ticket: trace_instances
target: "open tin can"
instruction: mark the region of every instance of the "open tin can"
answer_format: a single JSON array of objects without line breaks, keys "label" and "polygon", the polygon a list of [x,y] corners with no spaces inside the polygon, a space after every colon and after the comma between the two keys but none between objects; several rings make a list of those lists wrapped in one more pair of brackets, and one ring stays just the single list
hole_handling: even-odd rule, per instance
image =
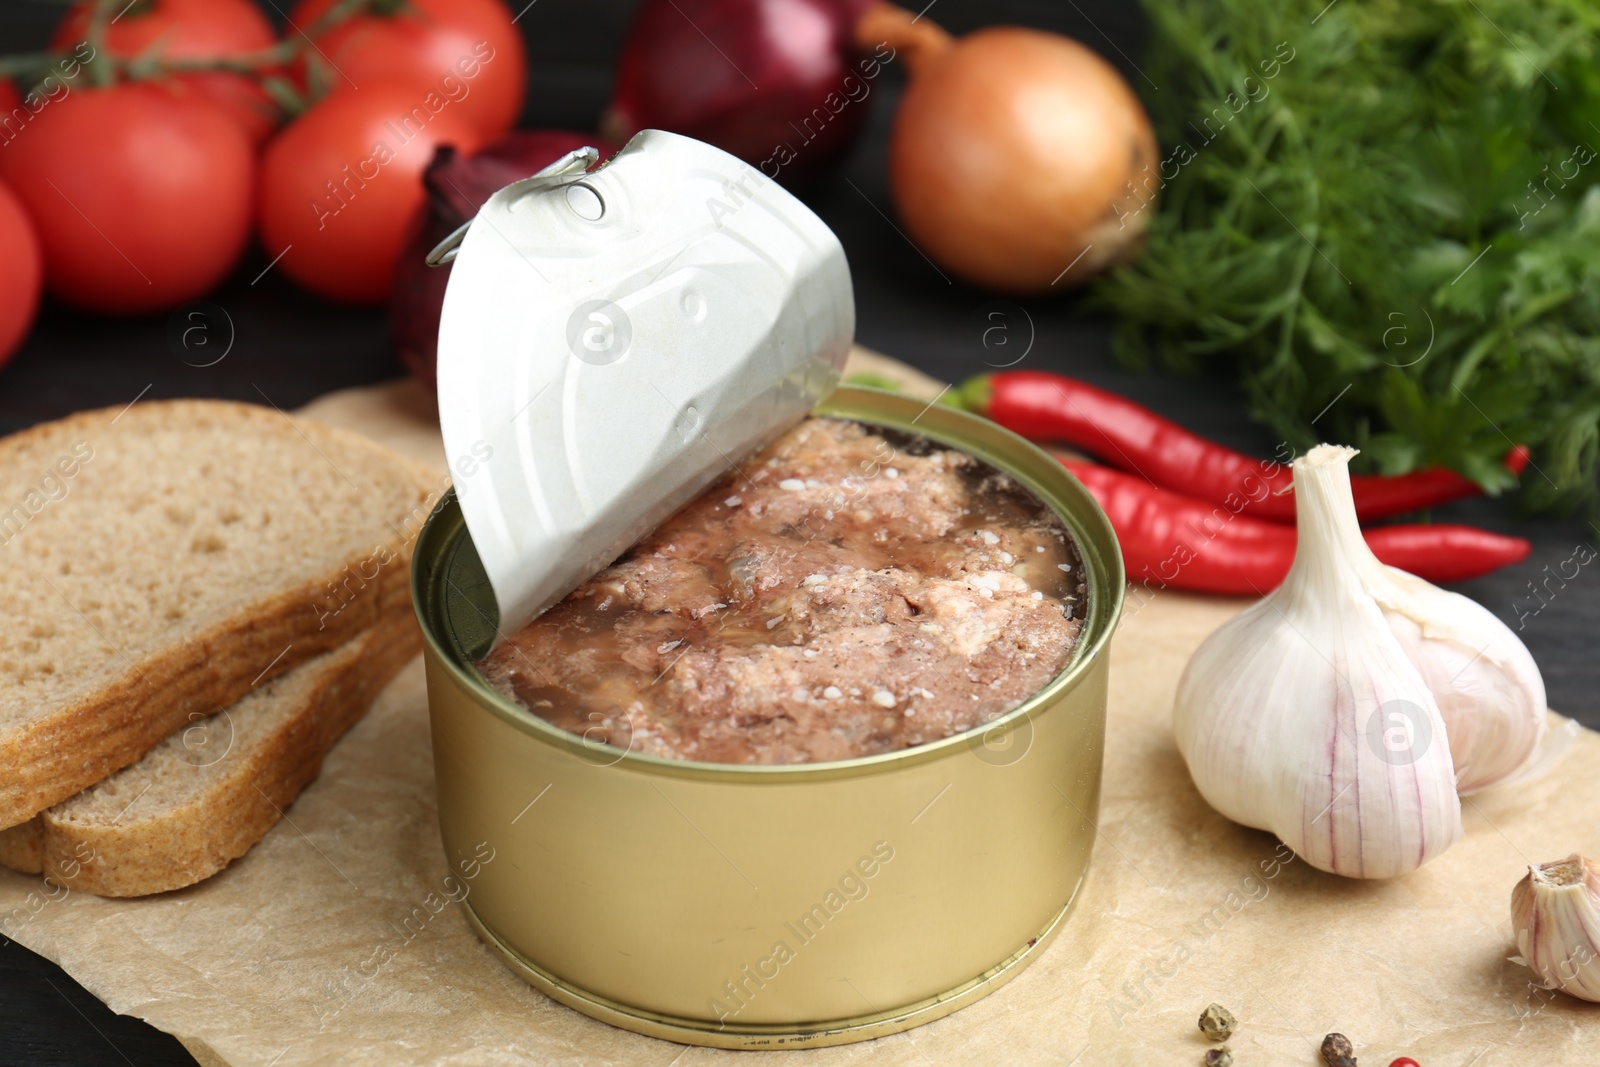
[{"label": "open tin can", "polygon": [[1085,620],[1070,660],[1047,686],[984,729],[892,753],[830,763],[760,766],[678,762],[592,743],[525,711],[490,685],[474,667],[500,632],[497,602],[456,500],[448,496],[420,534],[413,564],[413,596],[423,631],[441,831],[448,857],[471,856],[483,841],[494,850],[462,907],[479,936],[519,975],[560,1003],[622,1028],[680,1042],[731,1048],[795,1048],[840,1044],[893,1033],[946,1015],[1008,981],[1058,933],[1082,885],[1096,832],[1107,688],[1107,648],[1121,608],[1124,578],[1119,549],[1105,516],[1082,486],[1042,450],[972,414],[877,390],[841,387],[816,412],[921,436],[979,458],[1011,477],[1054,511],[1070,535],[1085,572]]}]

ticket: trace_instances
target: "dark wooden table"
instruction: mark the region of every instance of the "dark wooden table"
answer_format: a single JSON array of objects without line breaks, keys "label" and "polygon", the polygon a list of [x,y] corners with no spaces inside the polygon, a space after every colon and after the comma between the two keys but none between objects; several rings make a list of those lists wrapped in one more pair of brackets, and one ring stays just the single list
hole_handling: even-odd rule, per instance
[{"label": "dark wooden table", "polygon": [[[233,346],[224,360],[208,368],[172,339],[171,317],[106,321],[50,305],[23,351],[0,376],[0,433],[81,409],[129,403],[136,398],[207,396],[272,402],[288,410],[330,390],[394,378],[401,372],[389,349],[385,314],[326,305],[293,289],[267,266],[267,258],[257,250],[210,303],[225,309],[230,323],[212,341]],[[1071,299],[1006,303],[943,277],[891,226],[882,151],[899,72],[890,72],[881,84],[870,130],[846,165],[807,194],[808,201],[840,236],[848,252],[855,284],[859,341],[955,382],[1012,358],[1032,341],[1024,365],[1062,370],[1130,395],[1200,432],[1239,448],[1269,454],[1273,441],[1244,418],[1241,398],[1225,381],[1136,375],[1115,365],[1108,354],[1109,324],[1082,312]],[[1535,551],[1522,565],[1459,587],[1520,630],[1543,670],[1552,706],[1600,728],[1600,659],[1591,652],[1600,606],[1587,571],[1564,586],[1547,576],[1581,544],[1593,545],[1595,533],[1584,520],[1518,519],[1496,502],[1472,500],[1438,510],[1434,517],[1515,532],[1533,541]],[[0,943],[0,1064],[185,1066],[194,1062],[175,1040],[138,1020],[114,1014],[54,965],[12,942]],[[520,17],[530,48],[531,79],[523,125],[591,129],[609,96],[610,62],[636,0],[538,0]],[[1020,23],[1066,32],[1099,50],[1134,80],[1125,56],[1138,54],[1142,32],[1133,6],[1100,1],[1058,5],[1054,0],[940,0],[930,15],[957,32],[988,22]],[[6,52],[41,48],[60,9],[44,2],[0,6],[0,39]],[[1003,312],[1010,347],[1002,354],[984,339],[995,309]]]}]

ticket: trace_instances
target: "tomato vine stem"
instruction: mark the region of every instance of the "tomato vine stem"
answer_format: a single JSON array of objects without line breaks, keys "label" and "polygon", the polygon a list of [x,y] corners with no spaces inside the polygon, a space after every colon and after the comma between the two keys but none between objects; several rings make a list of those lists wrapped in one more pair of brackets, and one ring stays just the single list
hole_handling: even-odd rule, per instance
[{"label": "tomato vine stem", "polygon": [[[126,0],[95,0],[85,39],[91,50],[91,59],[83,64],[94,86],[104,88],[119,80],[138,81],[178,74],[219,72],[240,74],[263,80],[280,75],[281,70],[315,48],[315,40],[346,20],[367,13],[383,14],[393,6],[392,0],[340,0],[306,27],[292,27],[284,39],[269,47],[233,56],[196,56],[165,58],[157,48],[136,56],[122,57],[109,54],[104,45],[109,26],[125,13]],[[61,63],[75,55],[68,50],[55,50],[0,56],[0,77],[35,76],[34,84],[57,71]]]}]

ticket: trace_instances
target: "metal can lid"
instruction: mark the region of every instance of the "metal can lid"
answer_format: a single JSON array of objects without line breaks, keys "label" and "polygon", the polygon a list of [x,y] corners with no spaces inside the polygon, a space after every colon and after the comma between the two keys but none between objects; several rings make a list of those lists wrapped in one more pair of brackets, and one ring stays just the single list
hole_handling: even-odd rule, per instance
[{"label": "metal can lid", "polygon": [[799,420],[837,383],[855,329],[851,282],[842,247],[823,221],[774,181],[732,155],[688,137],[647,129],[594,171],[597,151],[586,148],[494,194],[472,221],[429,258],[452,263],[438,342],[438,398],[444,443],[464,517],[499,605],[501,634],[511,633],[605,566],[740,460]]}]

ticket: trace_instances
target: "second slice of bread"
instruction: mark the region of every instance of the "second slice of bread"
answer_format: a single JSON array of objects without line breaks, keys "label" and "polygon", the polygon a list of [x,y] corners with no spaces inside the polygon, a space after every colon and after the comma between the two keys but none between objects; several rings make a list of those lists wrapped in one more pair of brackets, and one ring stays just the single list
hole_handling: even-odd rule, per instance
[{"label": "second slice of bread", "polygon": [[47,873],[58,885],[103,896],[137,896],[180,888],[209,877],[249,850],[278,820],[282,812],[318,774],[323,758],[338,738],[361,717],[398,670],[420,650],[420,633],[409,613],[393,617],[349,643],[255,689],[233,707],[172,733],[139,761],[21,825],[0,832],[0,864],[29,873]]},{"label": "second slice of bread", "polygon": [[8,621],[0,631],[0,828],[15,825],[135,761],[169,733],[235,702],[257,684],[353,638],[407,601],[410,540],[425,518],[432,477],[424,469],[360,437],[289,417],[271,408],[217,401],[169,401],[84,413],[0,440],[0,617]]}]

